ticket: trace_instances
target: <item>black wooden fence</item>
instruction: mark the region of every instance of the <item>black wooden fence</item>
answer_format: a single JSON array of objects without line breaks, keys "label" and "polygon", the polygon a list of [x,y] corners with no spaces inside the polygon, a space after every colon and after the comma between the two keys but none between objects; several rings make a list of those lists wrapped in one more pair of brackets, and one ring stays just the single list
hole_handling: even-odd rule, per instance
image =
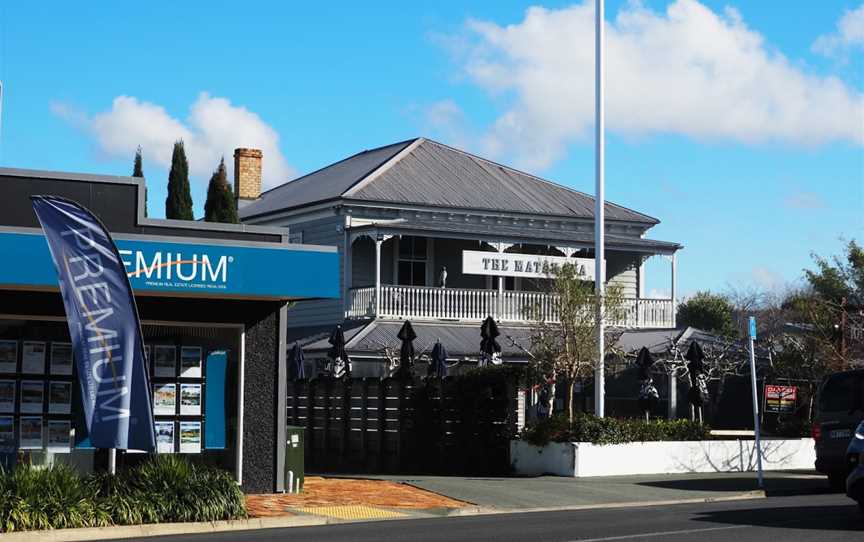
[{"label": "black wooden fence", "polygon": [[364,473],[414,473],[480,475],[506,474],[509,470],[509,442],[516,430],[517,384],[513,379],[468,379],[457,377],[441,380],[433,379],[411,380],[364,378],[341,380],[326,379],[289,381],[287,394],[288,424],[305,427],[306,470],[310,472],[331,473],[341,472]]}]

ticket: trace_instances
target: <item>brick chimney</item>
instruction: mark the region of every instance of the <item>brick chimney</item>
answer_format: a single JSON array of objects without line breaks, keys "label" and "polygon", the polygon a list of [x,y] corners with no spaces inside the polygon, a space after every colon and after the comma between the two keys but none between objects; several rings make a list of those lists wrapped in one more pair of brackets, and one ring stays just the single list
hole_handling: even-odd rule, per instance
[{"label": "brick chimney", "polygon": [[262,179],[262,151],[258,149],[242,148],[236,148],[234,154],[234,191],[238,209],[249,203],[259,198],[261,193]]}]

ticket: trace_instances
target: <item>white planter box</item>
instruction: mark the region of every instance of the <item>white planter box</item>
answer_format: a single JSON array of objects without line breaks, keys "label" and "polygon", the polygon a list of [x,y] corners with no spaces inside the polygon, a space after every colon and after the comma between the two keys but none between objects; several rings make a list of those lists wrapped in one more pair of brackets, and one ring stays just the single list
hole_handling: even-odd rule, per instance
[{"label": "white planter box", "polygon": [[[516,439],[510,443],[511,464],[516,474],[525,475],[551,474],[560,476],[577,477],[651,474],[733,472],[753,471],[757,468],[754,440],[678,441],[632,443],[613,445],[597,445],[577,442],[565,443],[550,443],[541,448]],[[763,456],[763,470],[812,469],[815,461],[814,440],[809,438],[792,439],[762,440],[761,445]]]}]

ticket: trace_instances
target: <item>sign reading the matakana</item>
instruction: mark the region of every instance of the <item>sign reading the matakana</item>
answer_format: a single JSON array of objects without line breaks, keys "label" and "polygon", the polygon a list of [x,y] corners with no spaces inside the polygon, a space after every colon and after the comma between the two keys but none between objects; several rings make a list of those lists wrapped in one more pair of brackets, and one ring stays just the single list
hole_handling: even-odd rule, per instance
[{"label": "sign reading the matakana", "polygon": [[547,278],[555,273],[558,268],[565,264],[574,265],[579,276],[585,280],[593,281],[595,277],[594,260],[590,259],[539,255],[473,251],[465,250],[463,254],[463,273],[479,275],[539,278]]},{"label": "sign reading the matakana", "polygon": [[766,384],[764,392],[765,402],[765,412],[780,413],[790,413],[794,411],[797,400],[797,386],[774,385]]}]

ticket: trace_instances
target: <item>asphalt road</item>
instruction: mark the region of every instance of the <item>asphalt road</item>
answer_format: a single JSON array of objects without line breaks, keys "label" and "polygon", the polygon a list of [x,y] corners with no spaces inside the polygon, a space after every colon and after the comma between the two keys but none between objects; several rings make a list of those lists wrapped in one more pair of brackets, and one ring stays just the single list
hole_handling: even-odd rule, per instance
[{"label": "asphalt road", "polygon": [[630,508],[524,513],[342,524],[317,527],[304,527],[182,536],[160,537],[152,540],[178,542],[227,541],[328,541],[379,542],[468,541],[523,542],[528,541],[561,542],[577,541],[698,540],[699,542],[732,541],[736,542],[781,540],[785,542],[803,541],[864,540],[864,517],[853,502],[840,494],[787,497],[708,503]]}]

